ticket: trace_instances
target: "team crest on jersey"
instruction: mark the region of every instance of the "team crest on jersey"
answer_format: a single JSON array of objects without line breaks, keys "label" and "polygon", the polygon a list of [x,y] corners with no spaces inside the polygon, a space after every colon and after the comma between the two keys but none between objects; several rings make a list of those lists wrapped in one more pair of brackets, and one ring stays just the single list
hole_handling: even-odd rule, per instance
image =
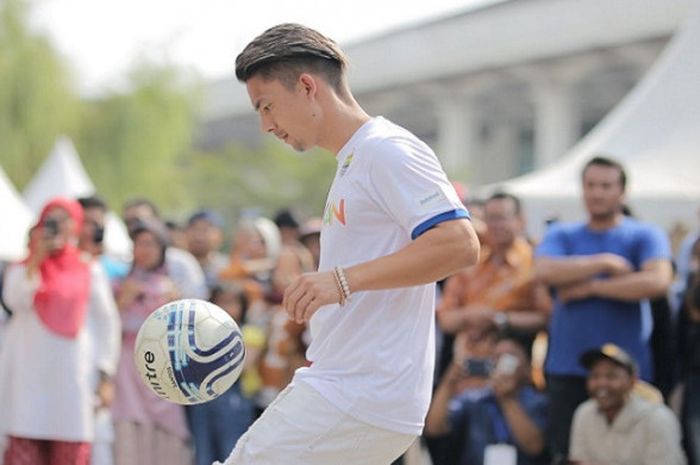
[{"label": "team crest on jersey", "polygon": [[350,166],[353,160],[354,154],[350,153],[345,159],[342,166],[341,167],[339,175],[341,178],[346,173]]},{"label": "team crest on jersey", "polygon": [[326,225],[332,225],[336,221],[340,222],[344,226],[346,225],[345,204],[345,199],[341,199],[337,205],[334,201],[329,200],[324,211],[323,222]]}]

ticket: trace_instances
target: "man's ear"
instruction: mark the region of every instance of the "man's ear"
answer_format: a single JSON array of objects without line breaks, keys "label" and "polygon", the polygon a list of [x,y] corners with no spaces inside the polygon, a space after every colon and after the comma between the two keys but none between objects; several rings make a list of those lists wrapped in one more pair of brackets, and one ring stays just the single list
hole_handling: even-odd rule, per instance
[{"label": "man's ear", "polygon": [[305,96],[315,97],[318,89],[318,84],[316,78],[310,74],[306,73],[301,73],[298,79],[298,84]]}]

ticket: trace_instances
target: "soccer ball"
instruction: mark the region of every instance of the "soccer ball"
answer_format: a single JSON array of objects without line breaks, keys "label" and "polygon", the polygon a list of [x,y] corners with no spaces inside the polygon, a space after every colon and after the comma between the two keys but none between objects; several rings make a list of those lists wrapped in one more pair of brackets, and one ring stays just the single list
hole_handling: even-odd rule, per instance
[{"label": "soccer ball", "polygon": [[245,348],[241,332],[234,320],[222,309],[211,303],[195,299],[185,299],[168,303],[155,310],[141,326],[135,342],[134,361],[146,385],[161,398],[183,405],[191,405],[206,402],[219,396],[235,383],[242,371],[245,357]]}]

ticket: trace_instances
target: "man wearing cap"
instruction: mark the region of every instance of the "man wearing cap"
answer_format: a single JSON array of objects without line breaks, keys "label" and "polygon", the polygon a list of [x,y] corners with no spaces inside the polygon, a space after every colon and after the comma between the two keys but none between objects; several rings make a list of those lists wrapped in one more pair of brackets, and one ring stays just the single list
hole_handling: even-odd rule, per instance
[{"label": "man wearing cap", "polygon": [[601,347],[587,351],[580,358],[581,365],[589,371],[587,382],[590,399],[579,406],[574,415],[569,456],[571,461],[578,465],[683,465],[687,462],[681,448],[680,426],[673,412],[661,402],[650,402],[636,393],[638,366],[627,353],[614,344],[606,344]]}]

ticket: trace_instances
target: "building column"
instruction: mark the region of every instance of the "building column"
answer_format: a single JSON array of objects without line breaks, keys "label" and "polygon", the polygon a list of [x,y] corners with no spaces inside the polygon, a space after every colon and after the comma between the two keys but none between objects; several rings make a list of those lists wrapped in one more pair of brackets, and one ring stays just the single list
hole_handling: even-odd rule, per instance
[{"label": "building column", "polygon": [[441,161],[445,170],[449,176],[468,181],[475,179],[479,174],[474,172],[478,164],[478,160],[480,156],[480,119],[474,102],[468,99],[454,97],[439,99],[436,104],[436,113],[438,125],[437,132],[437,154]]},{"label": "building column", "polygon": [[578,140],[580,132],[580,117],[576,103],[571,82],[546,77],[539,79],[533,83],[533,96],[535,111],[534,146],[535,162],[536,167],[542,167],[550,164],[557,159],[562,157]]},{"label": "building column", "polygon": [[482,185],[507,179],[518,174],[517,168],[518,168],[517,158],[518,150],[518,127],[513,123],[506,121],[493,122],[489,127],[488,135],[482,146],[482,151],[483,155],[479,161],[479,178],[474,180],[474,185]]}]

